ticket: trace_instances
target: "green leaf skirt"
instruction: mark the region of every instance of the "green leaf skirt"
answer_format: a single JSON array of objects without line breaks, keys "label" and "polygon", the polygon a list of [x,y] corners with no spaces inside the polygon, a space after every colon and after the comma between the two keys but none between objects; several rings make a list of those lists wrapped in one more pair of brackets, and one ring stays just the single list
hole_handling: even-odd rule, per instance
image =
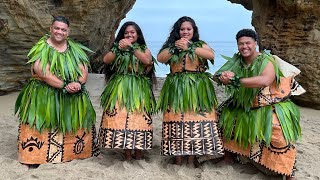
[{"label": "green leaf skirt", "polygon": [[87,91],[83,85],[82,91],[74,94],[65,93],[60,89],[53,88],[42,81],[35,79],[31,79],[25,87],[21,91],[16,101],[15,108],[15,113],[18,113],[21,123],[30,125],[30,127],[35,126],[39,132],[43,131],[44,129],[55,130],[57,129],[65,134],[66,132],[76,132],[79,128],[83,128],[89,131],[96,120],[96,115]]},{"label": "green leaf skirt", "polygon": [[117,102],[120,108],[124,108],[125,107],[128,112],[145,112],[148,114],[154,113],[156,104],[154,96],[152,90],[152,83],[151,79],[145,76],[134,74],[115,74],[110,80],[106,86],[101,96],[101,106],[106,110],[112,111],[115,107]]},{"label": "green leaf skirt", "polygon": [[293,143],[297,141],[301,136],[300,117],[300,112],[298,108],[294,103],[289,100],[285,100],[287,101],[277,103],[272,105],[265,106],[245,111],[244,108],[237,108],[231,101],[222,109],[219,120],[219,124],[222,129],[224,137],[227,141],[233,139],[241,146],[246,147],[250,144],[252,144],[256,141],[263,142],[268,146],[270,145],[272,134],[272,124],[273,114],[274,112],[279,120],[284,137],[287,143]]},{"label": "green leaf skirt", "polygon": [[217,107],[217,101],[215,92],[213,84],[211,79],[209,79],[213,76],[209,73],[203,72],[183,72],[179,73],[169,74],[166,79],[162,88],[157,104],[157,110],[164,112],[168,110],[166,109],[171,109],[174,113],[179,112],[210,112]]}]

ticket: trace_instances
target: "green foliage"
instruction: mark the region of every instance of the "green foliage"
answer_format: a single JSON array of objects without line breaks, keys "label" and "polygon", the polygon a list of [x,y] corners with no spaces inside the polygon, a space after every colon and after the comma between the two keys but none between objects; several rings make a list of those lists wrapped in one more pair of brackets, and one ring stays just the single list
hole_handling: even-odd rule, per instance
[{"label": "green foliage", "polygon": [[[301,137],[300,118],[299,109],[289,100],[275,104],[252,109],[252,103],[260,91],[260,88],[247,88],[243,87],[237,88],[234,86],[226,86],[225,90],[231,97],[223,104],[225,105],[220,107],[221,114],[219,120],[219,124],[227,141],[233,139],[241,146],[246,147],[250,144],[252,144],[256,141],[263,142],[268,146],[270,145],[272,134],[272,125],[273,113],[275,112],[279,120],[285,140],[288,142],[296,142]],[[274,59],[270,54],[263,52],[249,65],[247,66],[239,53],[235,54],[232,58],[224,56],[221,56],[228,60],[217,72],[218,74],[224,71],[231,71],[241,77],[251,77],[260,75],[265,68],[268,62],[272,62],[273,63],[276,76],[276,83],[280,84],[280,79],[283,75],[276,63]]]},{"label": "green foliage", "polygon": [[[181,59],[187,55],[191,60],[192,61],[193,61],[198,57],[200,61],[204,63],[206,69],[207,68],[208,70],[208,64],[207,60],[197,56],[195,52],[195,49],[198,47],[202,47],[205,42],[200,40],[200,41],[195,42],[191,43],[187,50],[181,50],[176,47],[175,44],[171,44],[169,47],[169,53],[172,54],[172,55],[168,61],[167,60],[167,64],[171,64],[178,63],[182,60]],[[212,63],[213,65],[213,61],[209,61]]]},{"label": "green foliage", "polygon": [[[144,75],[145,71],[144,73],[145,68],[144,64],[140,61],[134,55],[134,51],[137,50],[144,52],[148,48],[144,45],[139,45],[138,43],[134,43],[131,48],[127,49],[120,49],[119,50],[117,42],[116,44],[115,42],[111,49],[112,52],[115,53],[116,57],[114,61],[112,63],[112,69],[115,69],[116,74],[137,74]],[[156,61],[152,56],[152,60],[154,64]]]},{"label": "green foliage", "polygon": [[155,99],[152,92],[152,83],[149,77],[133,74],[115,74],[108,83],[103,92],[101,96],[101,106],[106,110],[112,111],[114,108],[117,101],[120,108],[125,107],[128,112],[132,112],[136,111],[141,112],[145,112],[151,114],[155,111]]},{"label": "green foliage", "polygon": [[94,52],[79,43],[77,43],[70,39],[67,40],[68,44],[68,49],[62,53],[57,51],[51,46],[47,42],[48,37],[49,39],[49,35],[46,35],[39,40],[33,47],[28,54],[29,60],[27,63],[33,63],[38,60],[40,60],[40,65],[42,69],[43,74],[45,74],[45,69],[48,64],[50,65],[50,72],[54,74],[58,77],[64,80],[71,81],[77,81],[78,77],[83,75],[79,67],[79,64],[85,64],[89,66],[89,60],[84,50],[91,52]]},{"label": "green foliage", "polygon": [[[276,63],[273,57],[269,54],[265,52],[262,52],[250,65],[246,65],[246,64],[242,57],[239,53],[234,54],[232,58],[221,55],[228,61],[217,71],[217,75],[218,74],[224,71],[231,71],[241,78],[251,77],[260,75],[265,68],[268,62],[273,62],[274,68],[276,75],[276,83],[279,84],[280,82],[280,77],[283,77],[283,75]],[[249,111],[252,105],[254,99],[260,91],[260,88],[248,88],[231,85],[227,85],[225,88],[226,93],[232,97],[235,107],[238,108],[240,107],[246,109],[244,110]]]},{"label": "green foliage", "polygon": [[252,144],[256,141],[263,142],[268,146],[270,145],[272,134],[272,120],[273,108],[274,108],[280,123],[284,137],[287,143],[296,142],[301,136],[300,117],[299,109],[297,108],[295,104],[290,101],[285,101],[272,105],[261,107],[247,111],[237,108],[230,103],[230,104],[222,109],[221,115],[219,120],[220,126],[227,141],[233,139],[239,144],[244,147],[246,147],[250,144]]},{"label": "green foliage", "polygon": [[82,88],[82,92],[77,93],[73,94],[65,94],[59,89],[54,88],[41,81],[35,79],[31,79],[29,83],[25,86],[19,95],[16,102],[15,107],[15,113],[19,113],[21,123],[29,123],[30,127],[35,126],[38,131],[41,132],[45,129],[59,129],[59,131],[64,133],[69,132],[76,132],[80,128],[84,128],[88,130],[92,129],[91,125],[96,121],[96,115],[86,90]]},{"label": "green foliage", "polygon": [[[95,122],[96,116],[87,92],[83,85],[81,92],[73,94],[64,93],[61,89],[54,88],[43,82],[36,79],[31,79],[27,85],[21,91],[16,101],[15,108],[15,114],[18,114],[20,118],[20,122],[25,124],[28,123],[31,127],[35,127],[40,133],[45,129],[53,130],[57,129],[61,132],[76,132],[79,128],[92,129],[91,125]],[[46,35],[38,41],[28,54],[29,59],[28,63],[33,63],[38,60],[40,60],[40,65],[44,74],[46,66],[50,65],[49,71],[66,82],[77,81],[80,76],[82,76],[82,73],[79,67],[80,64],[87,64],[89,67],[89,60],[84,50],[92,52],[90,49],[70,39],[67,40],[68,48],[66,51],[61,53],[57,51],[46,42],[50,35]]]},{"label": "green foliage", "polygon": [[181,73],[169,74],[166,79],[162,88],[160,96],[157,103],[157,111],[160,110],[164,112],[168,109],[170,109],[174,112],[185,112],[189,111],[196,112],[211,112],[217,105],[217,101],[215,93],[213,84],[210,78],[212,74],[208,73],[201,73],[203,72],[195,73],[183,72]]}]

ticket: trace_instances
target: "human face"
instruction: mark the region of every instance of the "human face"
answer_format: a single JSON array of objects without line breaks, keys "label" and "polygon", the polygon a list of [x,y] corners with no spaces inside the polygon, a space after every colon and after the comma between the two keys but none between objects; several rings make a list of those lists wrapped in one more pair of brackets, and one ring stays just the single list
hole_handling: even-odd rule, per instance
[{"label": "human face", "polygon": [[68,25],[63,22],[57,21],[56,21],[51,25],[50,30],[51,36],[51,40],[55,42],[56,43],[63,43],[65,42],[67,38],[69,33],[69,29]]},{"label": "human face", "polygon": [[129,27],[128,25],[124,33],[124,38],[128,40],[132,43],[135,43],[137,41],[138,37],[138,36],[137,32],[134,26],[133,25],[129,25]]},{"label": "human face", "polygon": [[238,50],[244,59],[250,60],[254,59],[257,52],[256,50],[257,44],[257,43],[253,38],[244,36],[240,38],[239,38],[237,42],[238,48]]},{"label": "human face", "polygon": [[179,33],[180,37],[181,38],[185,38],[189,40],[191,40],[193,36],[194,32],[193,26],[192,26],[191,22],[186,21],[182,23],[180,29]]}]

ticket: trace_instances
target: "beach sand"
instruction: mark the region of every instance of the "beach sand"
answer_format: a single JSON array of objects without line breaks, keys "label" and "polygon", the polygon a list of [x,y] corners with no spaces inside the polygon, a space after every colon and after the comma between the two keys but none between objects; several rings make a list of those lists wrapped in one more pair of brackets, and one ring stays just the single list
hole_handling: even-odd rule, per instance
[{"label": "beach sand", "polygon": [[[17,160],[17,147],[18,119],[14,114],[14,104],[19,92],[15,92],[4,96],[0,96],[0,171],[0,179],[39,179],[43,180],[48,179],[138,179],[165,179],[169,180],[182,179],[222,180],[235,179],[245,180],[249,179],[256,180],[268,180],[270,179],[281,180],[282,176],[266,176],[251,164],[230,164],[223,161],[218,162],[208,161],[204,163],[198,168],[189,168],[185,165],[179,166],[173,165],[168,158],[160,156],[160,146],[162,115],[158,114],[153,116],[154,136],[154,145],[152,150],[145,152],[145,159],[138,161],[134,161],[128,162],[124,161],[121,151],[101,149],[103,158],[94,157],[82,160],[75,160],[61,164],[47,164],[41,165],[36,169],[29,169],[22,165]],[[320,179],[320,138],[319,134],[320,126],[320,111],[301,107],[301,122],[303,138],[296,145],[298,150],[297,161],[297,170],[296,175],[297,179]],[[97,114],[97,120],[96,127],[99,128],[102,110],[99,104],[99,98],[104,86],[104,76],[97,74],[90,74],[87,86]],[[155,89],[155,95],[159,96],[159,90],[164,79],[160,77],[158,86]],[[217,95],[220,100],[224,97],[221,89],[217,88]]]}]

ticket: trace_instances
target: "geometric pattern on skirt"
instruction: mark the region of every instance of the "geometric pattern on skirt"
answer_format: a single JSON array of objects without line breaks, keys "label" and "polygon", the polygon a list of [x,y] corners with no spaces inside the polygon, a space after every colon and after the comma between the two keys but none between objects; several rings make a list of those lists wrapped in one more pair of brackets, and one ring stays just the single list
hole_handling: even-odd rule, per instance
[{"label": "geometric pattern on skirt", "polygon": [[99,139],[100,145],[106,148],[128,149],[138,149],[143,150],[152,149],[152,132],[132,131],[123,131],[111,129],[107,129],[101,128],[99,134]]},{"label": "geometric pattern on skirt", "polygon": [[29,124],[19,124],[18,147],[18,158],[19,162],[26,164],[36,164],[57,163],[66,162],[70,161],[74,159],[83,159],[99,155],[100,151],[99,151],[97,138],[96,134],[96,130],[94,126],[92,126],[92,130],[86,131],[82,129],[78,129],[76,133],[68,133],[68,132],[64,135],[57,130],[49,132],[48,130],[44,130],[44,131],[40,133],[34,128],[30,128]]},{"label": "geometric pattern on skirt", "polygon": [[286,143],[282,131],[279,121],[275,113],[273,113],[272,132],[271,142],[269,148],[262,142],[256,142],[250,146],[246,148],[240,146],[232,140],[224,142],[224,146],[225,150],[247,157],[251,160],[257,163],[267,169],[278,174],[289,176],[293,176],[296,169],[295,167],[296,159],[296,149],[294,145],[290,143]]},{"label": "geometric pattern on skirt", "polygon": [[110,148],[125,149],[134,149],[145,150],[152,149],[153,130],[152,125],[152,120],[151,116],[145,113],[141,112],[127,112],[125,108],[119,108],[117,103],[115,107],[112,111],[106,110],[103,114],[100,127],[99,134],[99,143],[100,147]]},{"label": "geometric pattern on skirt", "polygon": [[[213,158],[218,158],[223,156],[224,152],[222,140],[218,130],[217,123],[213,120],[215,120],[215,115],[210,117],[210,114],[193,114],[187,113],[178,115],[178,113],[173,114],[169,115],[165,113],[164,118],[162,129],[161,154],[167,156],[197,155],[209,155]],[[177,122],[177,115],[180,116],[180,120]],[[169,121],[170,116],[174,121]],[[198,119],[200,115],[202,118]],[[211,117],[211,120],[207,119]]]}]

